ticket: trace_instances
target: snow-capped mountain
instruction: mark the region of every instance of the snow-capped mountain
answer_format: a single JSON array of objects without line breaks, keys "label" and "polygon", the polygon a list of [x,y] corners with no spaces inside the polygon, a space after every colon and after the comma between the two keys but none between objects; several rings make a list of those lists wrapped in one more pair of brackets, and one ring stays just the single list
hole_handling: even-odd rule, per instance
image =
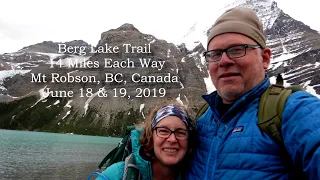
[{"label": "snow-capped mountain", "polygon": [[[125,24],[116,29],[112,29],[102,33],[101,38],[95,47],[81,40],[59,43],[48,41],[25,47],[14,53],[7,53],[0,55],[0,102],[18,100],[12,105],[2,105],[9,110],[5,115],[0,116],[0,128],[13,129],[43,130],[54,132],[71,132],[84,134],[117,135],[122,133],[115,130],[131,123],[137,123],[137,119],[143,119],[150,109],[161,101],[178,100],[196,109],[203,103],[201,95],[211,91],[212,84],[208,76],[207,68],[201,55],[205,50],[207,35],[217,16],[194,23],[190,29],[185,32],[184,43],[177,45],[158,39],[152,35],[142,33],[131,24]],[[320,94],[320,34],[301,22],[295,20],[278,8],[275,1],[267,0],[238,0],[219,10],[219,15],[228,9],[237,6],[248,7],[256,11],[263,23],[268,46],[273,50],[272,63],[267,72],[274,82],[274,75],[282,73],[287,85],[294,84],[305,86],[308,91],[315,95]],[[64,45],[78,48],[71,48],[69,52],[59,52],[59,47]],[[110,74],[116,75],[121,81],[108,81]],[[60,92],[72,93],[62,98],[53,95]],[[64,83],[62,77],[81,80]],[[32,125],[26,119],[32,117]],[[48,88],[55,91],[50,95]],[[145,97],[137,97],[139,93]],[[83,52],[79,48],[83,47]],[[165,94],[165,98],[160,97]]]},{"label": "snow-capped mountain", "polygon": [[[254,10],[263,23],[267,45],[272,51],[271,64],[268,71],[269,76],[271,76],[274,81],[274,77],[277,73],[281,73],[284,77],[286,85],[294,84],[298,84],[306,87],[307,91],[319,97],[320,93],[320,77],[319,73],[320,53],[320,34],[303,23],[292,18],[278,7],[276,1],[268,0],[237,0],[232,3],[219,10],[218,14],[220,15],[227,10],[234,7],[247,7]],[[185,41],[188,46],[192,47],[200,42],[206,45],[207,35],[215,20],[211,22],[205,21],[194,22],[194,24],[185,35]],[[217,19],[218,17],[212,18]]]}]

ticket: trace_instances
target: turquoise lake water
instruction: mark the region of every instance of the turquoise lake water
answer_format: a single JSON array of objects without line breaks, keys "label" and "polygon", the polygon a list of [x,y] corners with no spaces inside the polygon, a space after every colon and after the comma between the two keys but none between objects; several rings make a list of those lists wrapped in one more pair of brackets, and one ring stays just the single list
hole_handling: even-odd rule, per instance
[{"label": "turquoise lake water", "polygon": [[5,130],[0,130],[0,180],[14,180],[18,179],[29,180],[43,179],[50,180],[66,179],[70,180],[79,179],[86,179],[91,172],[95,171],[97,167],[106,154],[115,147],[121,139],[108,137],[65,134],[21,131]]}]

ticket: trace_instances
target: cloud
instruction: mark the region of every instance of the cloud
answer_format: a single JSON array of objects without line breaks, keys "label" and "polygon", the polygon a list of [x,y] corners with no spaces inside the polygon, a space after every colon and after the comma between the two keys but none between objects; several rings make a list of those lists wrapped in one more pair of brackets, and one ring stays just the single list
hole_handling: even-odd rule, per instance
[{"label": "cloud", "polygon": [[[225,4],[233,1],[227,0],[222,2],[209,0],[199,1],[167,0],[158,1],[138,0],[119,0],[115,1],[97,0],[86,1],[82,0],[49,0],[45,1],[41,0],[11,0],[2,2],[0,14],[0,53],[16,51],[25,46],[45,41],[49,41],[62,42],[81,39],[93,45],[97,44],[102,33],[110,29],[115,29],[125,23],[131,23],[142,32],[146,34],[151,34],[160,39],[168,40],[168,42],[179,43],[183,37],[195,22],[199,21],[204,22],[214,22],[220,12],[218,10],[224,7]],[[306,0],[308,3],[286,3],[285,0],[279,0],[278,6],[284,9],[284,11],[294,18],[301,17],[299,20],[306,22],[304,19],[309,19],[307,24],[320,31],[320,23],[317,28],[314,24],[318,24],[316,18],[315,13],[320,11],[309,11],[309,8],[317,8],[311,5],[317,0]],[[310,17],[314,17],[313,21]],[[307,14],[308,17],[303,17]]]},{"label": "cloud", "polygon": [[[115,29],[125,23],[131,23],[143,33],[151,34],[161,39],[171,40],[177,38],[178,30],[187,29],[195,19],[190,19],[190,14],[194,12],[193,6],[188,5],[183,1],[168,1],[168,0],[152,2],[146,0],[124,1],[104,1],[100,0],[86,1],[68,1],[56,0],[46,1],[32,0],[24,1],[13,0],[5,2],[4,11],[0,11],[0,31],[3,41],[0,42],[0,53],[15,51],[27,45],[50,40],[58,42],[62,42],[80,39],[84,40],[91,44],[96,45],[100,39],[101,33],[110,29]],[[180,6],[184,6],[184,8],[176,8]]]}]

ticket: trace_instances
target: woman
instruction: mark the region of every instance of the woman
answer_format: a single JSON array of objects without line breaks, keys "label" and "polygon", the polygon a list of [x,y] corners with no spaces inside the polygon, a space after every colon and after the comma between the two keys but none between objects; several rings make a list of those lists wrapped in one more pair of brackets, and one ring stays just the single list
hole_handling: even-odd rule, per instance
[{"label": "woman", "polygon": [[[186,108],[177,104],[170,104],[160,108],[156,107],[146,120],[143,132],[140,130],[135,130],[131,132],[132,146],[132,155],[135,159],[137,168],[139,169],[141,179],[145,180],[149,179],[174,180],[182,178],[184,167],[191,151],[191,147],[193,143],[193,130],[194,124],[190,118]],[[99,176],[96,180],[101,180],[105,179],[112,180],[118,180],[122,179],[125,171],[125,162],[119,162],[112,165],[102,172],[102,173],[106,178]]]}]

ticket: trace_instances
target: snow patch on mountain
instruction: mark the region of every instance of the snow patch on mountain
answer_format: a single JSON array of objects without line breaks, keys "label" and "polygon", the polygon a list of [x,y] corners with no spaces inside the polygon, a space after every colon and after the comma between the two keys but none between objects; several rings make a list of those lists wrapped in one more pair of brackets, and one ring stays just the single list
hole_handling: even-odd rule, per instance
[{"label": "snow patch on mountain", "polygon": [[62,118],[62,120],[66,118],[67,116],[71,114],[71,110],[67,111],[67,112]]},{"label": "snow patch on mountain", "polygon": [[182,39],[182,42],[184,42],[188,50],[192,50],[201,43],[206,47],[207,35],[207,31],[211,26],[213,22],[205,21],[197,21],[199,22],[195,22],[191,27],[185,34]]},{"label": "snow patch on mountain", "polygon": [[310,86],[308,85],[312,82],[309,80],[308,81],[304,83],[303,87],[305,87],[306,91],[314,95],[319,98],[320,98],[320,95],[317,94],[314,88],[316,86]]},{"label": "snow patch on mountain", "polygon": [[211,17],[206,20],[202,19],[193,23],[189,29],[182,38],[182,42],[186,45],[187,49],[191,50],[195,48],[199,43],[202,43],[206,49],[207,39],[207,35],[208,31],[212,26],[219,16],[227,10],[234,7],[247,7],[256,11],[263,24],[265,29],[270,29],[278,17],[281,11],[277,6],[276,2],[271,0],[237,0],[227,4],[222,8],[218,10],[212,10],[216,13],[208,12],[204,12],[203,17]]},{"label": "snow patch on mountain", "polygon": [[67,104],[63,107],[67,107],[65,108],[71,108],[73,106],[70,105],[73,100],[68,100]]},{"label": "snow patch on mountain", "polygon": [[49,56],[51,60],[63,55],[64,54],[53,53],[49,53],[37,52],[37,54],[45,55]]},{"label": "snow patch on mountain", "polygon": [[261,20],[265,29],[271,29],[275,21],[278,17],[281,11],[282,10],[277,7],[277,3],[275,1],[271,0],[238,0],[224,7],[221,11],[225,11],[231,8],[236,7],[246,7],[254,10],[257,14]]},{"label": "snow patch on mountain", "polygon": [[204,78],[204,81],[206,85],[207,93],[209,94],[214,91],[216,90],[216,89],[212,82],[210,74],[208,78]]},{"label": "snow patch on mountain", "polygon": [[102,88],[103,91],[100,91],[100,90],[96,92],[89,97],[85,103],[84,107],[84,111],[83,118],[85,116],[89,108],[89,105],[90,103],[93,99],[94,98],[97,96],[98,96],[98,94],[105,91],[105,87]]},{"label": "snow patch on mountain", "polygon": [[[297,67],[293,70],[291,70],[286,73],[284,73],[283,78],[287,80],[291,80],[290,79],[300,75],[301,74],[310,72],[310,69],[312,72],[312,68],[313,69],[315,65],[314,64],[310,64],[310,63],[299,67]],[[294,71],[296,72],[291,72]]]},{"label": "snow patch on mountain", "polygon": [[145,104],[143,103],[141,104],[140,105],[139,112],[141,113],[144,119],[145,119],[145,114],[144,116],[143,110],[145,106]]},{"label": "snow patch on mountain", "polygon": [[11,78],[16,75],[20,75],[24,76],[23,75],[30,72],[32,70],[4,70],[0,71],[0,90],[6,90],[6,89],[3,85],[3,83],[4,79],[9,78]]},{"label": "snow patch on mountain", "polygon": [[[314,88],[320,85],[311,86],[309,85],[311,81],[309,80],[302,85],[301,85],[306,91],[319,98],[320,98],[320,95],[317,94]],[[296,73],[291,74],[285,73],[283,73],[281,74],[284,80],[284,87],[288,87],[292,85],[292,84],[286,82],[296,75]],[[270,78],[270,83],[272,84],[276,84],[276,78],[277,77],[273,76],[271,77]],[[313,67],[315,65],[313,64],[308,64],[304,67]],[[300,67],[295,70],[297,70],[297,74],[300,74],[301,70],[300,72],[299,69],[304,68],[302,67]],[[309,71],[309,69],[306,69],[302,71]]]}]

